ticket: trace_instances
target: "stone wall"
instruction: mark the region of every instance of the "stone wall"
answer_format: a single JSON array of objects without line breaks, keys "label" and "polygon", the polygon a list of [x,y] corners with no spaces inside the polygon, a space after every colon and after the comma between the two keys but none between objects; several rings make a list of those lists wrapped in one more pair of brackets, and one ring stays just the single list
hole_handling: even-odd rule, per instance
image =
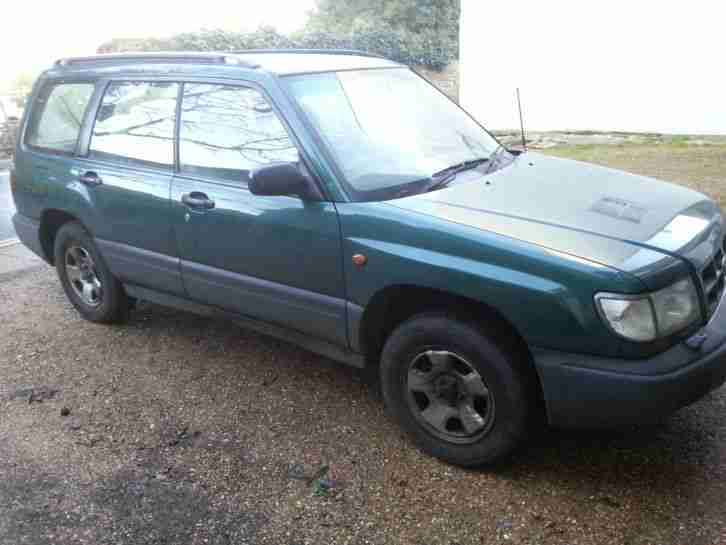
[{"label": "stone wall", "polygon": [[440,89],[455,101],[459,102],[459,62],[455,61],[450,64],[442,71],[437,71],[421,66],[415,66],[414,69],[420,74],[426,78]]}]

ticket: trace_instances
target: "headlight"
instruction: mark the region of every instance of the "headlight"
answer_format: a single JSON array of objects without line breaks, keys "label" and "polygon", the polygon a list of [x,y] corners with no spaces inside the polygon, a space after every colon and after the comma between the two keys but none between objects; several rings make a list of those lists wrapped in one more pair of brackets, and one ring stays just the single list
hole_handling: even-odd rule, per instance
[{"label": "headlight", "polygon": [[657,292],[635,296],[602,293],[596,295],[595,300],[602,317],[615,333],[630,340],[644,342],[669,335],[682,329],[694,322],[700,315],[699,301],[695,287],[690,279],[685,279]]}]

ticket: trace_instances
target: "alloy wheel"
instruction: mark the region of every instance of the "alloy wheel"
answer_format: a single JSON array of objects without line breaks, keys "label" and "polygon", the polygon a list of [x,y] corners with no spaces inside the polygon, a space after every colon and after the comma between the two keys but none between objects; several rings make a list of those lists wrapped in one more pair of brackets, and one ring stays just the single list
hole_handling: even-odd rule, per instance
[{"label": "alloy wheel", "polygon": [[482,377],[466,359],[452,351],[430,349],[416,355],[409,364],[406,383],[408,404],[416,420],[435,436],[449,442],[461,444],[474,443],[490,431],[494,422],[495,412],[494,399]]},{"label": "alloy wheel", "polygon": [[64,262],[66,274],[69,283],[73,290],[83,303],[89,306],[95,307],[101,304],[103,295],[103,287],[98,275],[95,264],[89,252],[85,248],[75,245],[70,247],[66,250]]}]

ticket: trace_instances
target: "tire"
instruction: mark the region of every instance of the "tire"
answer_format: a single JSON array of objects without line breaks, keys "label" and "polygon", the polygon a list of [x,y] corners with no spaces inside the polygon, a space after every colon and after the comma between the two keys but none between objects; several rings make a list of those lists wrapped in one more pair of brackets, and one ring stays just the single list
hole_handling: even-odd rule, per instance
[{"label": "tire", "polygon": [[99,252],[91,236],[79,222],[71,222],[63,225],[56,234],[54,245],[54,259],[59,279],[67,297],[83,318],[92,322],[105,323],[123,322],[128,316],[129,301],[120,281],[112,275]]},{"label": "tire", "polygon": [[389,412],[423,452],[453,464],[466,467],[480,466],[500,461],[514,451],[528,435],[537,406],[536,376],[525,358],[512,342],[497,342],[492,334],[487,334],[479,324],[442,313],[426,313],[417,315],[401,324],[388,338],[383,349],[380,371],[383,396]]}]

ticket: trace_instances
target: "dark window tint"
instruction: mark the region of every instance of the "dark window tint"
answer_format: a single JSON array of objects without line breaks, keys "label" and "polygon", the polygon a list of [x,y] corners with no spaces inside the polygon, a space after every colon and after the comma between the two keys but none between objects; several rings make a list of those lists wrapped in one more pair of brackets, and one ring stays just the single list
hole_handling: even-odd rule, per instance
[{"label": "dark window tint", "polygon": [[68,153],[74,152],[87,106],[94,90],[94,85],[90,83],[68,83],[48,86],[41,91],[34,103],[26,143],[31,146],[51,150]]},{"label": "dark window tint", "polygon": [[90,145],[90,156],[100,158],[113,157],[157,165],[172,165],[175,115],[178,84],[163,82],[123,82],[110,84],[106,90],[96,118]]},{"label": "dark window tint", "polygon": [[239,87],[202,84],[184,84],[179,142],[181,171],[237,181],[244,180],[251,169],[273,162],[298,162],[298,154],[283,125],[263,95],[254,89]]}]

